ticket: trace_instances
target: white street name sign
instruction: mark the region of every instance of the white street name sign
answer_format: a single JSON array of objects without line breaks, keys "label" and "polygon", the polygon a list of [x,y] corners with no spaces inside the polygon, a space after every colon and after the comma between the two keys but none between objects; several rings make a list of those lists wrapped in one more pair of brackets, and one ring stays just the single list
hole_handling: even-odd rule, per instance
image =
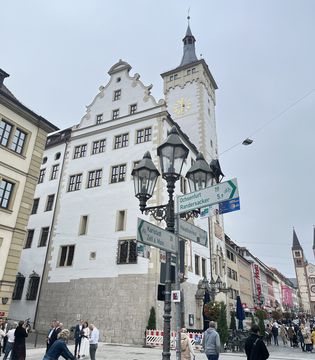
[{"label": "white street name sign", "polygon": [[177,211],[179,214],[182,213],[212,205],[233,199],[238,198],[239,196],[236,178],[220,183],[210,187],[191,193],[180,196],[177,197]]},{"label": "white street name sign", "polygon": [[137,241],[150,245],[175,254],[177,253],[177,245],[176,236],[173,234],[142,219],[138,218],[137,235]]},{"label": "white street name sign", "polygon": [[179,236],[182,238],[189,240],[207,247],[207,232],[200,228],[183,220],[179,219]]}]

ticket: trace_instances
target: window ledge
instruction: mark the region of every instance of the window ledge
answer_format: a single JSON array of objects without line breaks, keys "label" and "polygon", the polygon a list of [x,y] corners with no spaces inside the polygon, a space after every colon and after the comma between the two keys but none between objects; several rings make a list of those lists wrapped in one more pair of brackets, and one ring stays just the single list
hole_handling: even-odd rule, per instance
[{"label": "window ledge", "polygon": [[22,154],[20,154],[12,150],[5,146],[0,144],[0,149],[2,149],[8,151],[8,152],[17,156],[24,160],[26,159],[26,156]]},{"label": "window ledge", "polygon": [[0,206],[0,211],[7,212],[5,213],[12,214],[13,212],[13,210],[1,207]]}]

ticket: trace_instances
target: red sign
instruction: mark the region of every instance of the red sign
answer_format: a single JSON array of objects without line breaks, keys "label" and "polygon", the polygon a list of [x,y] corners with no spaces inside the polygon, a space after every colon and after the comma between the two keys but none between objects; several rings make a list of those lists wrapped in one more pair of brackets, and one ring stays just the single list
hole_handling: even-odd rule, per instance
[{"label": "red sign", "polygon": [[1,311],[0,313],[0,317],[4,317],[5,316],[5,312]]}]

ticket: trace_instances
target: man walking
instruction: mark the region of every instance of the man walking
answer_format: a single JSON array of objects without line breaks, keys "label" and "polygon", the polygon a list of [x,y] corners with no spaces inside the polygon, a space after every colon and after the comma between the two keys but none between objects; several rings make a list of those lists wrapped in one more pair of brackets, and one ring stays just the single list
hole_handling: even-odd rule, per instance
[{"label": "man walking", "polygon": [[90,336],[90,340],[89,338],[90,344],[89,351],[91,360],[95,360],[96,351],[98,346],[99,336],[99,331],[94,324],[90,324],[89,326],[90,332],[91,330]]},{"label": "man walking", "polygon": [[15,321],[13,327],[13,328],[8,331],[7,334],[7,341],[5,349],[5,354],[3,360],[6,360],[8,357],[13,348],[15,337],[15,331],[18,324]]},{"label": "man walking", "polygon": [[215,322],[210,320],[209,324],[209,328],[205,331],[203,335],[202,344],[203,348],[208,360],[217,360],[219,359],[220,349],[220,338],[218,333],[216,332],[215,327]]},{"label": "man walking", "polygon": [[251,333],[249,337],[246,339],[245,346],[245,352],[247,356],[247,360],[265,360],[269,358],[269,353],[265,344],[259,335],[259,329],[258,325],[254,324],[251,329]]}]

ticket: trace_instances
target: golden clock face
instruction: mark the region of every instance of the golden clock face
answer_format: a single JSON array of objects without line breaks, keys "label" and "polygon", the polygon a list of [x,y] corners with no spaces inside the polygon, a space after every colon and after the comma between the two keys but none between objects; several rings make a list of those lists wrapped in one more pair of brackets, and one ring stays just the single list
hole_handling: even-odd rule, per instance
[{"label": "golden clock face", "polygon": [[189,99],[186,99],[182,97],[175,102],[174,107],[174,113],[178,115],[184,114],[184,113],[189,111],[191,107],[191,103]]}]

